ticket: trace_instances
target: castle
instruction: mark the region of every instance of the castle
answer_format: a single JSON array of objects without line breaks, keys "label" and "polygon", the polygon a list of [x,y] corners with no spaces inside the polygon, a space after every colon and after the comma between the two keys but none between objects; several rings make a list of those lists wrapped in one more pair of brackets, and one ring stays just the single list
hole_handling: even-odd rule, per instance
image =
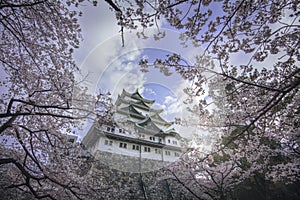
[{"label": "castle", "polygon": [[89,152],[96,157],[106,163],[116,166],[118,162],[122,166],[116,167],[125,170],[138,171],[151,169],[154,167],[161,167],[165,163],[173,162],[179,158],[183,152],[183,149],[181,143],[183,138],[172,128],[172,123],[168,122],[159,115],[164,111],[151,108],[155,101],[146,99],[142,97],[138,90],[132,93],[123,90],[121,94],[118,97],[114,105],[114,117],[111,123],[100,124],[94,123],[84,138],[82,142]]}]

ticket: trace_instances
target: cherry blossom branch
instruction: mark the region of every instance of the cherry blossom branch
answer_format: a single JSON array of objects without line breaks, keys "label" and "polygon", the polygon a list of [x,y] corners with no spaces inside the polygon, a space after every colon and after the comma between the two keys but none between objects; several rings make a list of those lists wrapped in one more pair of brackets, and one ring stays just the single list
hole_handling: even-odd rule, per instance
[{"label": "cherry blossom branch", "polygon": [[[115,10],[116,14],[117,12],[119,16],[121,16],[120,20],[122,21],[123,19],[122,14],[123,16],[122,10],[111,0],[104,0]],[[125,44],[124,39],[124,27],[125,26],[121,25],[121,30],[120,28],[122,42],[122,46],[123,48]]]},{"label": "cherry blossom branch", "polygon": [[31,3],[17,4],[10,3],[2,4],[2,2],[1,0],[0,9],[2,9],[6,7],[12,8],[16,7],[20,8],[18,7],[30,7],[40,4],[42,4],[48,1],[46,0],[42,1],[39,1]]},{"label": "cherry blossom branch", "polygon": [[10,128],[13,122],[14,122],[17,117],[17,115],[15,116],[13,116],[3,124],[1,125],[0,130],[0,134],[1,136],[2,132],[4,132],[9,126]]},{"label": "cherry blossom branch", "polygon": [[41,171],[43,171],[43,169],[40,164],[40,163],[36,157],[34,151],[33,153],[33,148],[31,148],[32,155],[30,152],[29,152],[22,139],[21,139],[19,131],[15,128],[16,137],[19,143],[22,147],[25,153],[25,155],[30,157],[30,158],[36,165],[39,169]]},{"label": "cherry blossom branch", "polygon": [[225,73],[218,73],[218,75],[228,78],[235,81],[239,83],[242,83],[246,85],[253,86],[255,87],[264,89],[269,91],[278,92],[284,92],[280,89],[279,89],[268,87],[264,85],[259,85],[253,82],[250,82],[239,79],[232,76],[230,76]]},{"label": "cherry blossom branch", "polygon": [[245,1],[246,0],[242,0],[234,11],[228,18],[222,28],[217,35],[213,38],[205,49],[203,55],[205,55],[205,54],[213,43],[214,43],[217,38],[219,38],[219,37],[225,29],[226,27],[235,15],[237,12],[241,7]]},{"label": "cherry blossom branch", "polygon": [[30,105],[34,107],[47,109],[50,108],[61,110],[67,110],[71,109],[68,105],[68,103],[66,107],[64,107],[56,105],[41,105],[34,103],[36,102],[21,100],[23,99],[16,99],[12,98],[9,103],[7,108],[7,112],[5,113],[9,113],[11,112],[11,108],[14,102],[17,102],[22,103],[26,105]]},{"label": "cherry blossom branch", "polygon": [[[277,92],[281,92],[281,89],[272,88],[264,85],[259,85],[253,82],[246,81],[236,78],[232,76],[230,76],[224,72],[218,72],[205,67],[199,67],[188,65],[179,64],[177,60],[177,62],[173,64],[168,61],[170,60],[166,60],[164,61],[166,62],[161,64],[166,65],[170,67],[174,67],[175,69],[186,68],[193,68],[198,70],[201,69],[214,74],[217,75],[222,76],[226,78],[228,78],[235,81],[248,85],[253,86],[264,89],[271,91]],[[147,66],[154,66],[156,65],[152,65],[148,64]],[[180,61],[184,61],[182,58]],[[197,75],[195,74],[194,74],[195,76]]]},{"label": "cherry blossom branch", "polygon": [[31,185],[30,180],[32,179],[38,181],[44,180],[47,178],[43,176],[41,177],[36,177],[29,173],[25,168],[25,166],[24,166],[16,160],[12,158],[0,158],[0,166],[6,164],[14,164],[20,172],[24,175],[25,183],[20,184],[16,185],[12,184],[13,185],[8,186],[8,188],[11,188],[23,186],[29,187],[28,188],[35,197],[39,199],[45,198],[49,197],[48,198],[55,200],[52,196],[48,194],[40,195],[35,191]]},{"label": "cherry blossom branch", "polygon": [[83,118],[81,117],[78,118],[66,115],[56,114],[52,113],[40,112],[18,112],[16,113],[0,113],[0,118],[14,117],[23,116],[36,116],[34,115],[41,116],[51,116],[55,118],[58,117],[58,118],[75,119],[79,119]]},{"label": "cherry blossom branch", "polygon": [[285,90],[280,93],[279,92],[274,95],[269,102],[267,102],[263,108],[258,111],[259,114],[247,125],[243,131],[230,139],[224,146],[227,146],[242,135],[246,132],[263,116],[269,111],[277,105],[278,105],[281,100],[292,90],[296,88],[300,85],[300,78],[298,78],[297,81],[296,81],[288,86]]},{"label": "cherry blossom branch", "polygon": [[192,189],[191,191],[191,188],[186,185],[183,181],[182,182],[173,170],[172,172],[169,168],[169,170],[175,178],[178,183],[179,183],[188,191],[195,197],[197,198],[195,199],[204,200],[196,194]]}]

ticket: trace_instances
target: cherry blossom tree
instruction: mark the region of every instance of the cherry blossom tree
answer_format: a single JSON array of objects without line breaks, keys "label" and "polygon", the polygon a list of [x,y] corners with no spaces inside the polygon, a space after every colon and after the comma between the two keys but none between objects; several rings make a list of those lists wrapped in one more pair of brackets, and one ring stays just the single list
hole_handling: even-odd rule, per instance
[{"label": "cherry blossom tree", "polygon": [[72,133],[73,129],[80,128],[80,120],[94,115],[95,102],[100,106],[106,104],[99,99],[87,96],[85,90],[76,82],[75,74],[78,70],[73,59],[74,49],[78,48],[81,37],[79,24],[77,19],[81,14],[77,8],[82,1],[59,1],[42,0],[38,1],[0,1],[0,28],[1,46],[0,55],[1,77],[0,126],[0,172],[1,198],[18,199],[25,195],[29,198],[68,199],[83,199],[94,189],[85,176],[90,165],[90,158],[82,150],[79,145],[68,142],[68,134]]},{"label": "cherry blossom tree", "polygon": [[[300,119],[299,110],[300,95],[299,91],[300,79],[299,63],[300,59],[299,44],[300,27],[299,18],[299,2],[293,0],[279,1],[275,0],[261,1],[241,0],[237,1],[185,0],[163,1],[132,1],[107,1],[116,13],[116,18],[122,30],[126,28],[132,30],[142,27],[142,31],[136,34],[147,38],[147,28],[157,26],[157,32],[153,37],[157,40],[166,34],[160,30],[158,20],[162,22],[163,26],[174,29],[180,32],[180,38],[184,47],[191,45],[200,50],[193,63],[189,66],[179,54],[167,55],[165,60],[157,59],[154,66],[161,66],[162,71],[174,72],[180,73],[183,78],[194,81],[192,86],[184,90],[189,96],[190,111],[194,113],[200,125],[207,128],[212,134],[216,134],[216,144],[212,152],[203,154],[196,149],[192,152],[187,161],[188,169],[184,170],[184,163],[171,171],[173,175],[196,199],[223,199],[230,198],[229,191],[248,181],[252,178],[260,179],[264,186],[281,182],[285,184],[298,184],[300,179],[299,140],[300,132],[299,123]],[[147,60],[141,60],[140,64],[143,71],[147,71],[150,66]],[[208,93],[210,97],[210,102],[204,99],[203,95]],[[185,124],[185,119],[181,119],[177,121]],[[265,196],[268,190],[264,190]]]}]

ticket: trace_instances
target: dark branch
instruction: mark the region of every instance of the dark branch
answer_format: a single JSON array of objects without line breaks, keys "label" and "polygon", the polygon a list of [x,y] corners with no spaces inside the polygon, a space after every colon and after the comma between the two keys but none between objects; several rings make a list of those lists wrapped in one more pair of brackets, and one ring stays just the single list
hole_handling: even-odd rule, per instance
[{"label": "dark branch", "polygon": [[0,4],[0,9],[2,9],[6,7],[12,8],[16,8],[29,7],[34,6],[36,5],[45,3],[47,0],[43,0],[45,1],[39,1],[32,3],[16,4],[8,3],[1,5]]},{"label": "dark branch", "polygon": [[113,0],[104,0],[117,12],[121,12],[122,14],[122,12],[118,6],[113,2],[111,1]]}]

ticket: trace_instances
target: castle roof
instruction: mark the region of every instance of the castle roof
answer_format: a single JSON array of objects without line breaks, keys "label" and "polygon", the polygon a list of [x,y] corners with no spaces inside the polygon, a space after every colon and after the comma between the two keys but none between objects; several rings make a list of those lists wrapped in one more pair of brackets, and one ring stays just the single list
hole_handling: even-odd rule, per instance
[{"label": "castle roof", "polygon": [[163,137],[168,136],[173,136],[177,138],[178,139],[182,138],[181,137],[179,134],[179,133],[176,132],[174,128],[164,131],[161,131],[155,134],[157,136]]},{"label": "castle roof", "polygon": [[141,119],[145,118],[143,114],[136,110],[134,106],[133,105],[129,105],[125,107],[119,109],[119,112],[121,112],[128,115],[132,117],[140,118]]},{"label": "castle roof", "polygon": [[156,109],[150,108],[150,106],[140,99],[133,101],[134,100],[125,99],[125,96],[120,95],[119,94],[115,104],[117,106],[121,105],[122,103],[125,104],[129,104],[135,106],[135,107],[146,111],[150,113],[160,113],[164,110],[160,109]]},{"label": "castle roof", "polygon": [[168,122],[161,117],[158,113],[155,113],[150,116],[150,117],[153,121],[157,123],[165,126],[168,127],[172,125],[172,123]]},{"label": "castle roof", "polygon": [[121,95],[121,97],[125,97],[126,96],[134,99],[143,101],[145,103],[149,104],[150,107],[155,101],[156,100],[149,100],[142,97],[138,91],[138,89],[135,89],[137,90],[133,93],[131,93],[127,92],[124,88]]},{"label": "castle roof", "polygon": [[182,138],[181,137],[178,132],[175,132],[177,131],[173,128],[168,130],[167,131],[166,129],[165,134],[173,136],[178,138]]},{"label": "castle roof", "polygon": [[[179,134],[173,129],[165,130],[171,126],[172,124],[161,117],[160,114],[164,109],[157,110],[150,107],[155,101],[153,100],[148,100],[142,97],[137,90],[133,93],[130,93],[123,89],[122,94],[118,96],[115,104],[117,107],[117,113],[124,114],[129,117],[127,121],[133,123],[136,129],[141,132],[146,132],[155,135],[159,135],[163,137],[168,136],[175,136],[180,138]],[[135,120],[131,119],[135,117]]]},{"label": "castle roof", "polygon": [[161,130],[152,120],[149,116],[147,117],[143,120],[140,120],[142,121],[136,123],[136,124],[138,128],[142,128],[145,131],[155,133],[160,132]]}]

